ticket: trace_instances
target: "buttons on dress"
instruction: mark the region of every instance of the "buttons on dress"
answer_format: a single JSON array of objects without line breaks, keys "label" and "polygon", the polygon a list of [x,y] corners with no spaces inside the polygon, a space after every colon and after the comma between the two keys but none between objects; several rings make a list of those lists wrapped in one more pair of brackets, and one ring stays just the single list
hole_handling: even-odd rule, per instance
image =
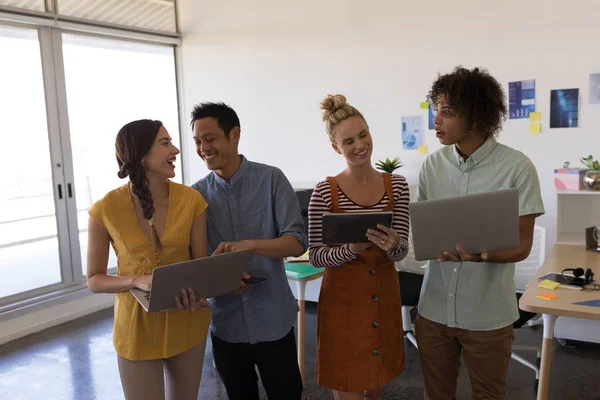
[{"label": "buttons on dress", "polygon": [[372,324],[373,329],[374,328],[378,328],[379,327],[379,323],[376,321],[375,320]]},{"label": "buttons on dress", "polygon": [[373,269],[370,269],[369,271],[370,275],[375,275],[376,273],[377,272]]},{"label": "buttons on dress", "polygon": [[372,352],[373,357],[374,356],[378,356],[379,355],[379,351],[376,349],[375,348]]},{"label": "buttons on dress", "polygon": [[380,298],[376,295],[373,295],[371,298],[373,302],[377,302],[379,299]]}]

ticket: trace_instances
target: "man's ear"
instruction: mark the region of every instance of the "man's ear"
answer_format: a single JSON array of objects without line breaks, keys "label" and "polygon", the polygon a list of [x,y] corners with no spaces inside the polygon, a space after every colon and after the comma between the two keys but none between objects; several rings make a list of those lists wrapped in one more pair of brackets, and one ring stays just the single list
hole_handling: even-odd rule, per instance
[{"label": "man's ear", "polygon": [[334,150],[335,151],[339,154],[342,154],[338,147],[335,143],[331,143],[331,145]]},{"label": "man's ear", "polygon": [[230,142],[232,140],[237,144],[239,143],[241,131],[240,127],[236,126],[230,130],[229,137]]}]

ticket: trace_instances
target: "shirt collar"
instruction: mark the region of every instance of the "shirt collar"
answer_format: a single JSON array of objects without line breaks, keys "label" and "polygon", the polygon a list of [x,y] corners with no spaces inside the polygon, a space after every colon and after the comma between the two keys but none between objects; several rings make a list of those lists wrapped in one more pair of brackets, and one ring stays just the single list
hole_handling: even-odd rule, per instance
[{"label": "shirt collar", "polygon": [[239,168],[232,177],[229,182],[222,178],[214,171],[212,172],[215,180],[225,187],[230,187],[236,184],[240,180],[244,177],[249,168],[249,163],[247,159],[246,159],[244,155],[240,154],[241,159],[241,163]]},{"label": "shirt collar", "polygon": [[458,164],[461,165],[467,163],[470,159],[473,165],[477,165],[487,157],[493,150],[496,147],[497,143],[496,139],[492,136],[491,136],[468,158],[466,162],[458,151],[456,145],[453,145],[453,152]]}]

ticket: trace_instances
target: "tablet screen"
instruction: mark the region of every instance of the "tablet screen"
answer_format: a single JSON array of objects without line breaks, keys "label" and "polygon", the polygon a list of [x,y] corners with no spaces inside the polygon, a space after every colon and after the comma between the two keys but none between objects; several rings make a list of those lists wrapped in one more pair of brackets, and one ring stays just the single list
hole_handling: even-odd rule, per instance
[{"label": "tablet screen", "polygon": [[368,229],[377,229],[377,225],[381,224],[388,227],[392,226],[393,213],[387,211],[383,212],[338,213],[324,213],[322,223],[322,239],[324,244],[337,245],[351,243],[365,243],[369,242],[366,235]]}]

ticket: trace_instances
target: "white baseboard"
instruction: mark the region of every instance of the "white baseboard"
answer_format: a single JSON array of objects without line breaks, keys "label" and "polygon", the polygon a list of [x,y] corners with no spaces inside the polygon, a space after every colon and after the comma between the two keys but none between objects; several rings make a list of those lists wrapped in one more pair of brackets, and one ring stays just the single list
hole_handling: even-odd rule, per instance
[{"label": "white baseboard", "polygon": [[11,341],[78,318],[114,306],[114,294],[91,294],[74,300],[43,309],[32,312],[10,320],[4,321],[0,323],[0,345],[7,343]]}]

